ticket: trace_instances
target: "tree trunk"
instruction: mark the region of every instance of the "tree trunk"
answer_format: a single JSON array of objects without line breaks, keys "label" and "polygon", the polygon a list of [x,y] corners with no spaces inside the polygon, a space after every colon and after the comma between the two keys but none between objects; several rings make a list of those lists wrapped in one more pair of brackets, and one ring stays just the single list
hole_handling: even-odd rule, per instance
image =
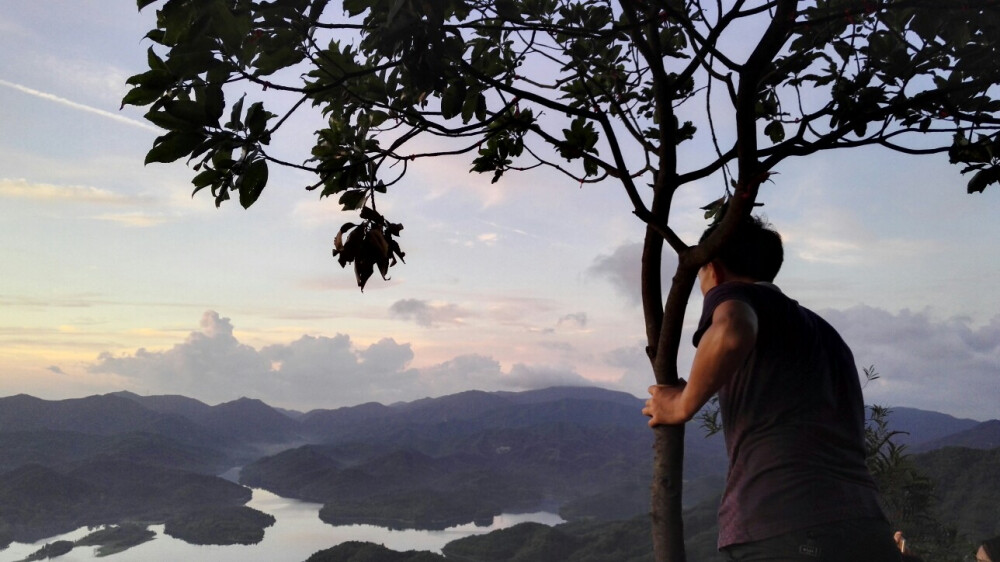
[{"label": "tree trunk", "polygon": [[660,426],[655,428],[654,459],[654,470],[651,494],[652,498],[651,519],[654,557],[657,562],[686,562],[682,513],[682,481],[685,425],[677,426]]},{"label": "tree trunk", "polygon": [[[658,426],[655,430],[653,482],[651,493],[652,501],[651,518],[654,553],[656,562],[686,562],[682,514],[682,501],[684,426]],[[692,266],[686,254],[680,254],[678,265],[656,335],[655,352],[651,357],[657,384],[676,384],[678,380],[677,359],[685,311],[697,273],[697,267]]]}]

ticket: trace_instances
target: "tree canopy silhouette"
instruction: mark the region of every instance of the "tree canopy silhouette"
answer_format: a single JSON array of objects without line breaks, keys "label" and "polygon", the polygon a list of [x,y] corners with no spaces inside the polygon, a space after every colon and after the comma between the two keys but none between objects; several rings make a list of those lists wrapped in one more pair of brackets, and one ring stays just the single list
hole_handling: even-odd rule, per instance
[{"label": "tree canopy silhouette", "polygon": [[[400,242],[402,226],[379,212],[375,202],[406,181],[408,164],[416,159],[464,157],[473,171],[501,176],[542,166],[560,171],[571,183],[615,182],[628,194],[632,211],[646,226],[642,271],[643,305],[651,369],[658,384],[674,383],[683,312],[698,270],[731,235],[734,225],[757,204],[758,188],[784,160],[836,149],[875,146],[915,155],[945,153],[969,175],[968,192],[980,192],[1000,179],[1000,102],[996,96],[1000,0],[435,0],[138,0],[139,9],[158,3],[156,28],[149,32],[148,70],[132,77],[123,104],[150,106],[145,118],[166,130],[147,154],[146,163],[185,160],[194,171],[194,192],[208,188],[218,206],[235,195],[244,207],[252,206],[268,183],[269,169],[283,165],[313,174],[306,190],[337,197],[345,210],[358,212],[358,218],[340,227],[333,252],[343,267],[351,263],[361,289],[377,269],[384,278],[404,255]],[[657,560],[684,560],[679,507],[683,427],[658,428],[652,516]],[[673,195],[697,180],[715,181],[720,197],[704,206],[705,217],[721,220],[721,227],[701,244],[688,246],[670,227]],[[284,157],[289,117],[311,106],[319,111],[310,153]],[[665,241],[678,255],[678,267],[665,298],[660,269]],[[697,145],[699,158],[680,160],[678,149]]]}]

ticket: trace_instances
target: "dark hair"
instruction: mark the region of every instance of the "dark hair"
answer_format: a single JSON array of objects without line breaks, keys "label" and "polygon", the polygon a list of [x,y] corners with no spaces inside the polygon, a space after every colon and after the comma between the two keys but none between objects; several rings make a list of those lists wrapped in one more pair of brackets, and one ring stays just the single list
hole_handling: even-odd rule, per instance
[{"label": "dark hair", "polygon": [[[761,218],[750,216],[739,224],[735,233],[721,249],[715,258],[731,273],[738,276],[750,278],[757,281],[773,281],[781,267],[783,260],[783,248],[780,235]],[[717,221],[702,233],[701,243],[719,226]]]}]

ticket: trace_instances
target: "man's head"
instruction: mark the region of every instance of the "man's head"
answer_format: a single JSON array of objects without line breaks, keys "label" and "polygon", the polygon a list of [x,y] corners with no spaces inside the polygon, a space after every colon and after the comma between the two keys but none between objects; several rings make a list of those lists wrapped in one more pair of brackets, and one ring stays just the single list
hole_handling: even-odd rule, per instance
[{"label": "man's head", "polygon": [[[703,293],[716,284],[729,280],[763,281],[772,282],[783,264],[783,248],[780,235],[760,218],[751,216],[741,223],[732,237],[721,249],[717,256],[700,273]],[[717,227],[717,223],[706,230],[699,241],[703,242]]]}]

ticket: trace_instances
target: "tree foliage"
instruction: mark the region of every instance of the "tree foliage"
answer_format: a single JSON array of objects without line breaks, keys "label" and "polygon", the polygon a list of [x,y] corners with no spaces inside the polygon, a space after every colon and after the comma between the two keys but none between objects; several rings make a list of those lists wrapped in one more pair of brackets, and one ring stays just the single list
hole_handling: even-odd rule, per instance
[{"label": "tree foliage", "polygon": [[[147,155],[146,162],[187,161],[194,171],[194,191],[209,189],[217,206],[235,196],[245,208],[257,202],[275,165],[312,173],[307,189],[338,200],[345,210],[361,210],[360,223],[342,226],[334,252],[342,266],[352,263],[362,289],[377,266],[383,278],[403,254],[398,242],[402,226],[379,213],[375,202],[404,181],[410,161],[451,155],[465,158],[473,172],[490,174],[494,182],[511,172],[547,166],[582,184],[610,180],[626,190],[636,215],[648,225],[643,260],[643,299],[649,357],[657,383],[674,382],[683,310],[698,270],[732,234],[735,224],[755,206],[759,186],[786,159],[834,149],[878,146],[915,155],[944,153],[969,176],[968,191],[977,193],[1000,180],[1000,100],[995,99],[1000,67],[995,64],[1000,27],[1000,0],[342,0],[138,0],[139,9],[157,3],[157,26],[149,33],[148,70],[131,78],[123,103],[150,107],[145,118],[164,129]],[[706,217],[722,219],[722,227],[700,245],[687,246],[668,225],[673,198],[678,189],[704,178],[717,182],[720,198],[704,206]],[[654,521],[679,536],[680,428],[658,430],[657,456],[672,459],[655,478]],[[316,110],[315,130],[310,154],[286,154],[288,120],[311,106]],[[679,265],[666,299],[659,271],[664,241],[678,253]],[[683,548],[658,542],[656,550],[671,549],[670,560],[683,559]],[[656,505],[675,504],[665,524]],[[686,145],[699,157],[678,158]]]},{"label": "tree foliage", "polygon": [[[326,0],[169,0],[157,11],[157,28],[149,32],[148,71],[132,77],[123,103],[151,106],[145,118],[166,130],[146,156],[147,163],[189,159],[195,192],[209,187],[218,206],[235,194],[245,208],[255,203],[267,183],[269,167],[285,164],[316,174],[308,189],[338,198],[345,210],[374,209],[374,196],[401,181],[411,160],[450,154],[467,154],[472,171],[492,174],[494,182],[510,171],[549,165],[584,183],[614,177],[627,188],[642,219],[652,220],[636,185],[675,188],[736,164],[742,155],[752,165],[734,184],[753,182],[784,159],[830,149],[874,144],[918,154],[946,151],[972,175],[968,189],[977,192],[1000,179],[996,112],[1000,105],[990,92],[1000,73],[994,63],[998,20],[993,1],[856,0],[733,2],[728,6],[669,0],[574,1],[348,0],[337,6]],[[309,158],[287,161],[277,157],[271,143],[287,118],[308,103],[322,112]],[[402,254],[379,241],[381,215],[370,214],[359,227],[369,244],[357,253],[340,253],[342,263],[363,259],[381,265]],[[678,145],[710,134],[717,153],[685,169],[671,159]],[[710,117],[753,128],[727,140],[695,106],[708,100]],[[762,38],[755,48],[724,48],[727,34],[746,32],[747,26]],[[269,103],[245,103],[247,92]],[[926,134],[948,134],[947,142],[928,138]],[[361,266],[359,285],[371,273]]]}]

